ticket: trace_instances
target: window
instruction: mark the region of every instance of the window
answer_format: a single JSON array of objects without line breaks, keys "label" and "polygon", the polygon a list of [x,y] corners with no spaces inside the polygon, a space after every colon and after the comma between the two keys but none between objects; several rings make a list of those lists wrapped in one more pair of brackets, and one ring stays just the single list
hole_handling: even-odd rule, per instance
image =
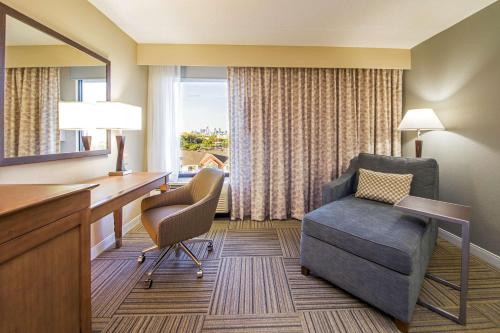
[{"label": "window", "polygon": [[[102,79],[81,79],[77,81],[77,93],[78,101],[85,102],[93,103],[95,102],[106,101],[106,80]],[[92,149],[106,149],[107,145],[107,131],[102,129],[88,129],[86,135],[92,136]],[[83,142],[80,141],[80,150],[84,149],[83,148]]]},{"label": "window", "polygon": [[227,80],[219,79],[210,80],[194,79],[180,81],[180,98],[179,109],[181,133],[180,141],[181,149],[181,165],[180,176],[187,176],[193,175],[201,168],[208,167],[221,169],[229,173],[228,134],[228,113]]},{"label": "window", "polygon": [[78,100],[84,102],[91,102],[106,101],[106,80],[78,80]]}]

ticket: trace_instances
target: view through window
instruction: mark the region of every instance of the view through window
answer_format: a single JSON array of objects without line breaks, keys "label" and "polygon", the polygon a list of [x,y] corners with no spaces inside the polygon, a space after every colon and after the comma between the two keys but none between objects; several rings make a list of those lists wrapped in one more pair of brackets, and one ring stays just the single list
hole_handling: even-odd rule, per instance
[{"label": "view through window", "polygon": [[181,150],[181,165],[180,176],[194,175],[199,169],[206,167],[217,168],[229,173],[228,136],[228,113],[227,80],[206,80],[194,81],[190,80],[180,82],[180,116],[181,136],[180,140]]},{"label": "view through window", "polygon": [[[101,79],[88,79],[83,80],[77,80],[77,90],[78,100],[82,102],[88,102],[90,103],[106,101],[106,81]],[[106,130],[100,129],[88,129],[86,135],[90,135],[92,138],[92,146],[96,149],[106,149],[107,143],[107,135]],[[84,143],[80,142],[80,150],[83,149],[83,144]]]}]

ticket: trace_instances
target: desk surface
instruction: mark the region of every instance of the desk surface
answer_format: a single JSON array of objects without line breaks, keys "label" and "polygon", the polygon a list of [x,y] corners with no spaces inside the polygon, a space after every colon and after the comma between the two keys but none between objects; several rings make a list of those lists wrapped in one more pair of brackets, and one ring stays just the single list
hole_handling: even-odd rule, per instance
[{"label": "desk surface", "polygon": [[79,184],[71,185],[42,184],[38,185],[32,184],[0,185],[0,216],[10,214],[20,210],[34,205],[38,205],[56,199],[60,198],[73,193],[93,188],[92,182],[84,185]]},{"label": "desk surface", "polygon": [[406,196],[394,205],[395,208],[409,213],[417,214],[450,222],[459,223],[470,223],[471,215],[470,207],[462,205],[435,200],[412,196]]},{"label": "desk surface", "polygon": [[89,184],[98,184],[98,186],[91,191],[91,210],[107,202],[144,186],[161,178],[165,177],[171,173],[167,172],[134,172],[134,173],[122,176],[105,176],[89,180],[84,183]]}]

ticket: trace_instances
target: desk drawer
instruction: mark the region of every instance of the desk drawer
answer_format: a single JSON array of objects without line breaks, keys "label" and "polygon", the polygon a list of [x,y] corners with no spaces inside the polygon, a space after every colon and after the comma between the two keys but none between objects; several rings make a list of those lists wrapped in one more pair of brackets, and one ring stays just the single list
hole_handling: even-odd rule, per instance
[{"label": "desk drawer", "polygon": [[82,233],[86,232],[81,223],[89,213],[84,211],[70,215],[0,245],[0,321],[3,332],[81,332],[81,304],[80,295],[82,291],[82,262],[86,257],[82,252]]}]

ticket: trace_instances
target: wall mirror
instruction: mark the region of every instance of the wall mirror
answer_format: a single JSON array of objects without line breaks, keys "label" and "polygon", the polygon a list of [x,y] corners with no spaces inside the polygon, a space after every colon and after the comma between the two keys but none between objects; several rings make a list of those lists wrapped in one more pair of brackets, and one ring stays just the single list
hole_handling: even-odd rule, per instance
[{"label": "wall mirror", "polygon": [[1,96],[0,103],[0,166],[48,161],[71,158],[108,154],[110,150],[110,132],[102,129],[66,127],[60,115],[64,102],[83,102],[110,101],[110,62],[103,57],[49,28],[5,5],[0,3],[0,60],[1,64],[0,75]]}]

